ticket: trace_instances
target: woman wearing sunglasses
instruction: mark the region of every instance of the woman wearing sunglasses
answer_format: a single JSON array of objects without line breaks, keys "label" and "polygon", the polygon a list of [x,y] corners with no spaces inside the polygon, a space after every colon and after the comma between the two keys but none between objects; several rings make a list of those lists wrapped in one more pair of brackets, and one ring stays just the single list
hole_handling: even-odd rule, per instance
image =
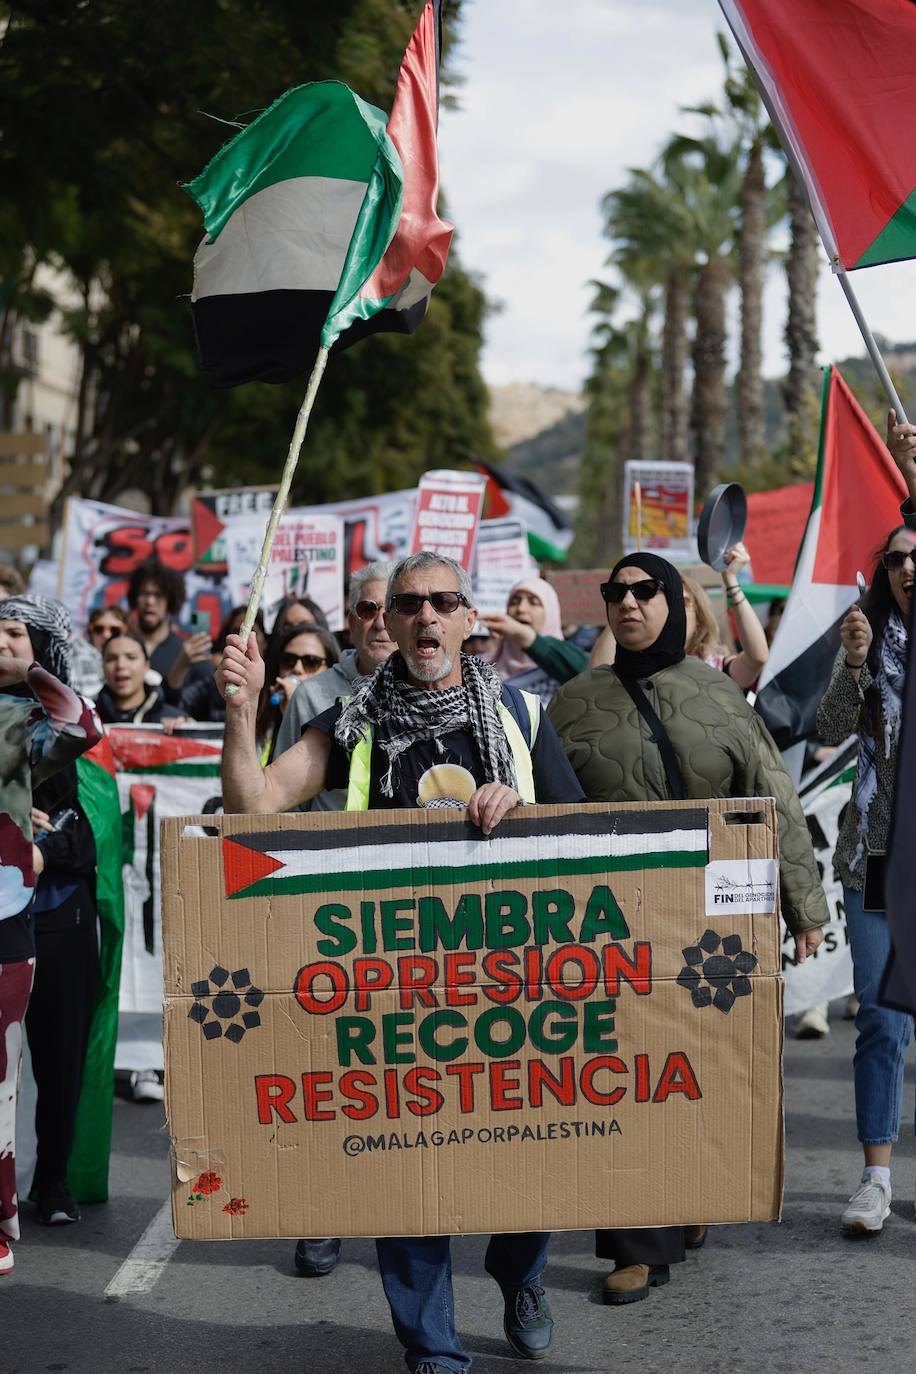
[{"label": "woman wearing sunglasses", "polygon": [[854,1080],[858,1136],[864,1151],[864,1173],[841,1218],[842,1228],[849,1234],[879,1233],[891,1209],[890,1159],[901,1121],[904,1063],[913,1027],[912,1016],[879,1005],[880,984],[891,948],[883,907],[883,880],[879,869],[887,841],[896,775],[902,696],[908,651],[908,626],[916,560],[916,535],[901,526],[891,532],[877,556],[870,588],[841,624],[841,646],[817,719],[818,732],[827,744],[838,744],[855,732],[860,738],[851,806],[847,807],[835,850],[834,867],[843,885],[845,913],[853,963],[855,992],[858,1002]]},{"label": "woman wearing sunglasses", "polygon": [[[548,712],[589,802],[658,802],[670,799],[774,796],[779,818],[781,903],[783,917],[794,936],[800,962],[820,945],[828,912],[806,824],[793,784],[765,727],[728,675],[685,653],[687,623],[682,581],[676,567],[655,555],[639,552],[622,557],[601,589],[617,647],[614,665],[597,667],[559,688]],[[615,1260],[615,1270],[605,1281],[602,1300],[613,1306],[638,1301],[669,1280],[669,1264],[684,1260],[686,1244],[695,1249],[705,1241],[705,1226],[597,1231],[597,1257]]]},{"label": "woman wearing sunglasses", "polygon": [[339,646],[330,631],[316,624],[290,624],[277,635],[272,635],[266,660],[265,685],[261,695],[256,728],[264,764],[272,760],[280,724],[289,702],[300,683],[337,663],[340,656]]}]

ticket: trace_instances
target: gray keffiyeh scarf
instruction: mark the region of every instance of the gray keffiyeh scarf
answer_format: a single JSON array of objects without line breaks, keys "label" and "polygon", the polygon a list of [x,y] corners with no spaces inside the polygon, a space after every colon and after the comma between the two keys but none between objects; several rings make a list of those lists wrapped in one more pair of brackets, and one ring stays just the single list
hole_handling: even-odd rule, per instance
[{"label": "gray keffiyeh scarf", "polygon": [[[887,620],[879,651],[879,668],[874,682],[880,694],[884,758],[890,758],[898,740],[907,657],[908,632],[896,609]],[[858,812],[858,845],[849,866],[852,871],[857,869],[864,855],[867,842],[869,810],[877,790],[877,741],[864,730],[860,730],[858,762],[852,800]]]},{"label": "gray keffiyeh scarf", "polygon": [[66,685],[70,685],[72,652],[70,639],[71,627],[69,612],[59,601],[41,596],[24,595],[0,599],[0,619],[20,621],[28,627],[36,660],[40,665]]},{"label": "gray keffiyeh scarf", "polygon": [[379,747],[385,752],[390,764],[380,783],[383,795],[392,797],[396,760],[414,743],[431,739],[441,752],[440,737],[453,731],[468,730],[472,734],[480,754],[486,778],[516,788],[516,775],[513,759],[497,709],[503,684],[495,670],[478,658],[461,653],[462,685],[439,690],[418,687],[408,682],[401,653],[395,652],[369,677],[358,680],[353,694],[345,705],[335,727],[335,739],[349,754],[364,735],[367,723],[375,728]]}]

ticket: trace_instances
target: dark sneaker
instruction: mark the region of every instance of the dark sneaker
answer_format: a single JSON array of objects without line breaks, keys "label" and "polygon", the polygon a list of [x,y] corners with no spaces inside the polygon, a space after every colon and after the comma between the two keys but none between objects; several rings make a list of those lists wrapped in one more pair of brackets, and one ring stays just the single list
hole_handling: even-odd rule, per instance
[{"label": "dark sneaker", "polygon": [[448,1367],[432,1361],[424,1360],[413,1368],[410,1374],[452,1374],[452,1372]]},{"label": "dark sneaker", "polygon": [[39,1192],[36,1200],[40,1222],[47,1226],[72,1224],[78,1222],[82,1217],[77,1203],[63,1187],[55,1191]]},{"label": "dark sneaker", "polygon": [[504,1330],[508,1343],[518,1355],[529,1360],[539,1360],[545,1358],[550,1347],[554,1323],[544,1289],[535,1283],[519,1289],[504,1290],[505,1311],[504,1316]]},{"label": "dark sneaker", "polygon": [[341,1247],[341,1240],[337,1238],[315,1240],[301,1239],[297,1244],[294,1257],[295,1268],[300,1275],[307,1277],[319,1277],[329,1275],[338,1263]]}]

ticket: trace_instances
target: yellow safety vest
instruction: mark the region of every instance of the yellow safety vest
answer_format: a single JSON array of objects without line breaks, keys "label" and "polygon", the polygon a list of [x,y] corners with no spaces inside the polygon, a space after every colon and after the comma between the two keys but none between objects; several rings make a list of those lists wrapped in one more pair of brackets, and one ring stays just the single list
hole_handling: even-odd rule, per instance
[{"label": "yellow safety vest", "polygon": [[[499,714],[512,753],[516,774],[518,794],[525,803],[532,804],[536,801],[534,781],[530,750],[512,712],[500,701],[498,705]],[[371,725],[367,725],[367,731],[351,752],[346,805],[346,811],[368,810],[369,802],[371,767],[372,737]],[[536,695],[521,690],[530,717],[532,746],[536,737],[540,716],[540,702]],[[341,704],[345,703],[348,697],[340,697]]]}]

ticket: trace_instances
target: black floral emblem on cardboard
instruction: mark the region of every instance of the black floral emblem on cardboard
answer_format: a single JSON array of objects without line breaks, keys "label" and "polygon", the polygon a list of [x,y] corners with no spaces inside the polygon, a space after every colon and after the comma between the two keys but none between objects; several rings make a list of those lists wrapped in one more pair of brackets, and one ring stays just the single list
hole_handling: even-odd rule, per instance
[{"label": "black floral emblem on cardboard", "polygon": [[738,998],[750,995],[752,990],[749,975],[758,965],[756,956],[743,948],[740,935],[735,934],[722,937],[708,928],[695,944],[683,950],[684,965],[677,978],[677,984],[690,991],[694,1007],[703,1008],[712,1005],[724,1014],[728,1014]]},{"label": "black floral emblem on cardboard", "polygon": [[221,965],[215,965],[211,970],[208,978],[191,983],[191,991],[195,999],[188,1013],[190,1019],[200,1025],[204,1038],[208,1040],[223,1038],[233,1043],[239,1043],[248,1030],[253,1030],[261,1024],[260,1014],[256,1009],[264,999],[263,991],[252,985],[249,969],[243,968],[231,973]]}]

